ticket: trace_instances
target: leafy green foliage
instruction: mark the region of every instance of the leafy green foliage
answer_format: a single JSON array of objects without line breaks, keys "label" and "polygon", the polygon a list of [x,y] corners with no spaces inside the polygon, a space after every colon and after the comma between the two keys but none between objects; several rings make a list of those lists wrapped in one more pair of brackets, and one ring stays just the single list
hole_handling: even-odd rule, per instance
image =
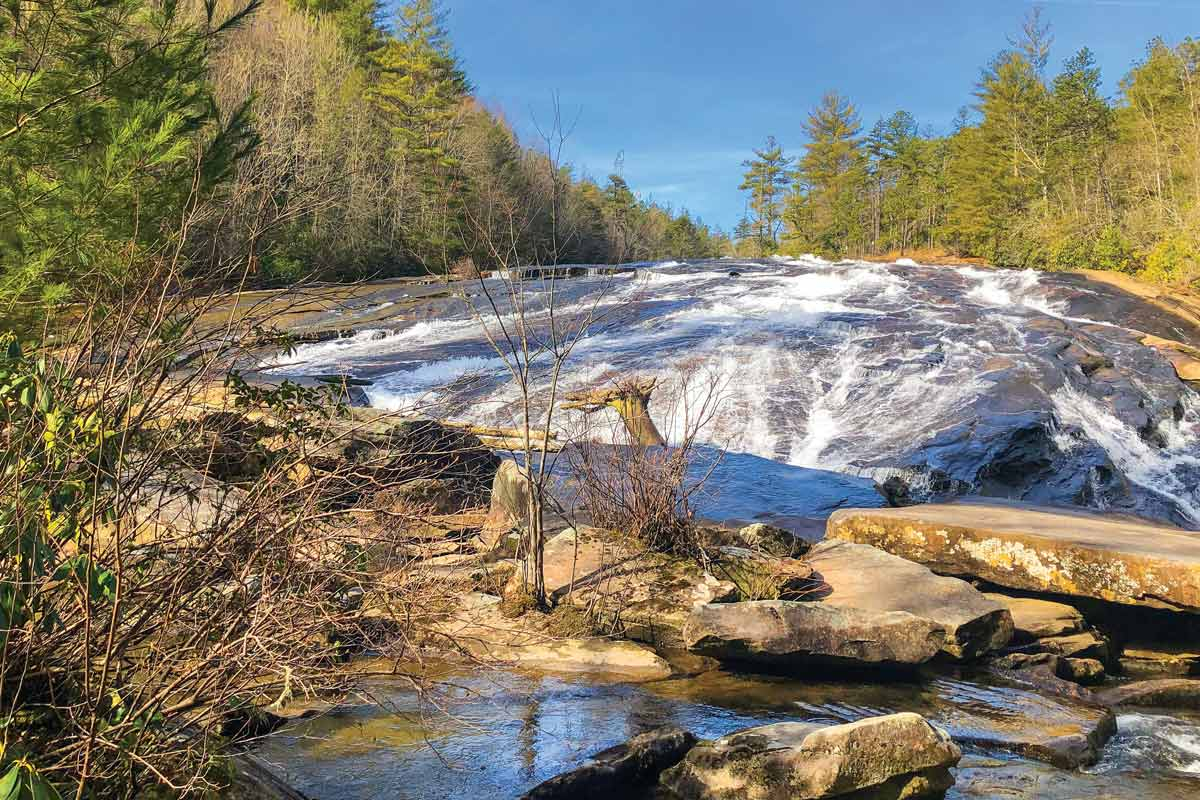
[{"label": "leafy green foliage", "polygon": [[[950,136],[919,132],[917,121],[904,110],[878,121],[864,138],[852,103],[835,93],[827,93],[804,123],[805,148],[788,193],[783,237],[786,249],[834,256],[880,254],[924,247],[987,260],[1001,266],[1122,271],[1157,281],[1195,281],[1193,232],[1200,227],[1200,43],[1190,37],[1173,47],[1156,39],[1122,82],[1118,99],[1105,98],[1095,55],[1085,47],[1066,59],[1057,75],[1047,77],[1052,36],[1037,10],[1029,16],[1011,47],[999,53],[982,72],[971,109],[963,109]],[[738,226],[737,237],[751,252],[759,250],[761,215],[755,214]],[[740,186],[756,202],[751,182]]]},{"label": "leafy green foliage", "polygon": [[35,4],[6,3],[0,11],[0,302],[7,307],[70,301],[82,287],[91,290],[121,283],[142,259],[157,255],[170,231],[178,226],[190,199],[224,177],[249,140],[236,113],[232,126],[220,127],[207,83],[208,47],[213,37],[237,25],[256,6],[253,0],[224,22],[215,19],[213,2],[198,24],[188,22],[179,4],[130,0],[96,3],[85,0],[44,0]]}]

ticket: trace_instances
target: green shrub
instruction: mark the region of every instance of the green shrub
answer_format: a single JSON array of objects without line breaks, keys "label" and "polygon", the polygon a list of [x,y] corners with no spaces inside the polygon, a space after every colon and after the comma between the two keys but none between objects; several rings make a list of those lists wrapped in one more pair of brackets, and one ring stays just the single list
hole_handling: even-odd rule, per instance
[{"label": "green shrub", "polygon": [[1176,233],[1154,245],[1145,255],[1145,266],[1139,273],[1139,278],[1158,283],[1189,283],[1200,278],[1200,251],[1195,242],[1182,233]]},{"label": "green shrub", "polygon": [[1137,268],[1137,263],[1132,246],[1115,225],[1107,225],[1099,233],[1092,248],[1092,260],[1093,268],[1098,269],[1134,273]]}]

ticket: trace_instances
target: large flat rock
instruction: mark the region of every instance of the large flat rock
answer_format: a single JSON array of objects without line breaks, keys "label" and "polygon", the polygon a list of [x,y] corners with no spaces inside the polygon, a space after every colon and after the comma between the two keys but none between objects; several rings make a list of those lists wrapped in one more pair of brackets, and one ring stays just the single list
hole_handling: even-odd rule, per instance
[{"label": "large flat rock", "polygon": [[796,722],[784,722],[744,730],[694,746],[682,762],[663,773],[661,783],[682,800],[812,800],[829,797],[868,797],[884,800],[941,796],[954,781],[948,770],[959,762],[962,753],[945,732],[936,728],[916,713],[901,713],[868,718],[842,725]]},{"label": "large flat rock", "polygon": [[939,573],[974,576],[1009,588],[1095,598],[1121,603],[1200,612],[1200,535],[1131,518],[1079,511],[1045,508],[1003,500],[984,503],[968,502],[883,509],[846,509],[835,512],[827,522],[827,537],[872,545],[901,557],[922,563]]},{"label": "large flat rock", "polygon": [[708,604],[695,607],[683,629],[683,644],[693,652],[727,661],[751,663],[774,667],[829,665],[876,667],[910,666],[927,662],[941,650],[946,638],[945,628],[931,620],[902,611],[874,612],[835,606],[820,602],[799,602],[774,600]]},{"label": "large flat rock", "polygon": [[965,581],[936,575],[924,566],[890,554],[871,546],[840,541],[826,541],[814,547],[805,559],[815,571],[814,577],[826,583],[822,604],[873,612],[903,611],[933,621],[947,632],[941,649],[954,659],[971,659],[1005,646],[1013,634],[1013,618],[1004,604],[985,596]]}]

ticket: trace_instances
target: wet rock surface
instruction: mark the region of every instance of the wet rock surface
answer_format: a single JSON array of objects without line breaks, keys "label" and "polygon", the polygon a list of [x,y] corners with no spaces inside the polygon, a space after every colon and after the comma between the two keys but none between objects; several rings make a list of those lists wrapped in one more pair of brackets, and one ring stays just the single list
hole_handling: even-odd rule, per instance
[{"label": "wet rock surface", "polygon": [[[1086,276],[955,267],[839,262],[805,258],[737,261],[738,280],[729,280],[730,263],[717,261],[647,265],[615,287],[601,276],[564,281],[557,295],[565,318],[588,309],[599,291],[627,306],[620,327],[588,337],[563,374],[566,391],[587,388],[586,367],[600,359],[630,373],[669,380],[685,361],[700,361],[736,381],[739,395],[719,428],[739,441],[748,460],[719,475],[722,491],[704,499],[706,517],[755,521],[759,515],[808,516],[859,494],[858,480],[883,487],[897,505],[976,493],[1040,503],[1106,508],[1200,527],[1200,503],[1191,491],[1197,483],[1200,412],[1180,359],[1200,342],[1200,327],[1172,306],[1175,298],[1143,295],[1118,281],[1103,283]],[[511,424],[515,410],[507,374],[462,298],[433,298],[416,314],[410,304],[374,314],[367,305],[388,302],[386,287],[363,299],[363,327],[350,338],[304,344],[295,355],[265,365],[276,374],[319,375],[337,367],[365,380],[372,404],[402,408],[416,396],[436,396],[439,415],[484,424]],[[793,493],[772,490],[765,482],[803,483],[830,502],[798,504]],[[450,393],[438,391],[468,369],[473,380]],[[340,329],[352,321],[341,314],[329,322]]]},{"label": "wet rock surface", "polygon": [[627,742],[596,754],[588,762],[577,768],[540,784],[522,796],[522,800],[600,800],[629,795],[655,782],[663,771],[677,764],[697,742],[696,738],[692,733],[677,727],[668,726],[637,735]]},{"label": "wet rock surface", "polygon": [[954,659],[972,659],[1007,645],[1013,633],[1012,616],[1004,604],[985,596],[965,581],[935,575],[927,568],[870,546],[838,541],[828,541],[817,545],[805,558],[815,572],[815,577],[828,587],[813,597],[824,604],[873,612],[903,611],[930,620],[945,629],[946,637],[941,650]]},{"label": "wet rock surface", "polygon": [[961,759],[961,752],[948,736],[915,713],[900,713],[839,725],[797,722],[785,722],[744,730],[694,746],[682,762],[662,775],[662,784],[682,800],[812,800],[829,797],[916,798],[941,796],[954,781],[949,770]]},{"label": "wet rock surface", "polygon": [[828,519],[828,537],[873,545],[901,557],[921,563],[939,573],[972,576],[1009,588],[1095,598],[1120,603],[1200,612],[1200,536],[1181,530],[1116,516],[1035,507],[1017,503],[975,502],[927,505],[898,509],[837,511]]}]

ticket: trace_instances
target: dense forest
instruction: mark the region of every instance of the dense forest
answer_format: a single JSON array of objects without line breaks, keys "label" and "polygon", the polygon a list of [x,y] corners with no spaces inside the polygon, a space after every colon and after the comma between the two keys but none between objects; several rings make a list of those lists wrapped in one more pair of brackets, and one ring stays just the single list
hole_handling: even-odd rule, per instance
[{"label": "dense forest", "polygon": [[[480,104],[447,35],[443,12],[435,0],[414,0],[391,7],[372,0],[202,0],[180,3],[121,0],[99,5],[75,0],[7,4],[0,18],[0,121],[0,255],[0,293],[30,302],[67,297],[75,281],[109,281],[129,257],[118,244],[137,238],[145,247],[162,246],[162,233],[204,202],[203,219],[192,213],[186,237],[189,263],[256,284],[281,284],[303,277],[340,279],[493,266],[506,260],[602,263],[719,254],[729,243],[692,216],[638,196],[616,169],[603,183],[575,174],[562,155],[570,150],[570,125],[543,120],[543,140],[523,144],[501,114]],[[204,159],[203,183],[191,180],[196,159]]]},{"label": "dense forest", "polygon": [[775,252],[854,256],[934,250],[981,258],[1000,266],[1060,269],[1091,268],[1124,271],[1157,281],[1188,282],[1200,278],[1200,41],[1189,38],[1174,46],[1158,39],[1150,43],[1145,57],[1120,81],[1117,98],[1105,97],[1094,54],[1085,47],[1066,60],[1054,75],[1049,73],[1050,28],[1036,11],[1028,17],[1019,35],[983,69],[972,105],[961,110],[950,135],[924,131],[912,114],[902,110],[866,128],[852,100],[836,92],[826,93],[804,121],[802,153],[792,159],[772,137],[746,163],[747,214],[737,228],[738,251],[748,254]]},{"label": "dense forest", "polygon": [[480,104],[447,35],[443,12],[434,0],[416,0],[398,5],[389,17],[378,0],[270,0],[220,50],[211,76],[221,108],[232,109],[251,97],[252,124],[260,142],[240,166],[228,192],[245,224],[240,237],[257,238],[256,225],[272,229],[254,249],[262,277],[285,281],[315,272],[330,277],[492,266],[506,255],[492,251],[502,239],[511,257],[527,261],[602,263],[716,253],[722,243],[697,219],[638,197],[617,171],[603,183],[575,176],[562,154],[570,151],[570,126],[542,120],[543,140],[525,147],[502,115]]}]

